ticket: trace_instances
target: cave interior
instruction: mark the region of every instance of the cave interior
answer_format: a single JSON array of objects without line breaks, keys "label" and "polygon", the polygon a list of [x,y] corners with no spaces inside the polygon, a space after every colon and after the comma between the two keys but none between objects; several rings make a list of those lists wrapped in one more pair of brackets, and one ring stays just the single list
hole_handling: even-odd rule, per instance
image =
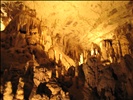
[{"label": "cave interior", "polygon": [[133,1],[125,1],[1,1],[1,18],[0,22],[1,30],[1,36],[0,40],[1,44],[1,63],[0,68],[1,74],[0,89],[1,87],[0,96],[0,100],[133,100]]}]

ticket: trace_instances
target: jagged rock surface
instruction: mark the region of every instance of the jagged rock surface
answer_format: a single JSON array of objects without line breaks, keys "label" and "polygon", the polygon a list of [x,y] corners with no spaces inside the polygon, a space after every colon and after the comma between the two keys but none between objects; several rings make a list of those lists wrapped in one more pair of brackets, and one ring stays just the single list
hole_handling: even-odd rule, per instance
[{"label": "jagged rock surface", "polygon": [[[112,100],[117,99],[119,100],[120,99],[124,100],[127,99],[131,100],[133,97],[133,90],[132,92],[133,87],[132,85],[133,73],[131,69],[130,68],[132,64],[133,61],[130,55],[126,55],[125,57],[121,59],[119,63],[115,63],[108,65],[105,66],[97,63],[98,62],[91,62],[96,64],[97,65],[90,66],[89,62],[88,64],[84,65],[83,69],[85,74],[85,78],[88,85],[91,91],[92,90],[93,91],[96,87],[96,91],[94,92],[97,92],[99,96],[99,99],[108,99]],[[129,61],[126,60],[130,58],[130,61],[128,60]],[[129,63],[130,63],[130,65],[126,64]]]},{"label": "jagged rock surface", "polygon": [[[2,80],[1,84],[4,86],[6,82],[11,81],[12,87],[12,93],[15,95],[17,91],[17,87],[19,83],[19,78],[23,76],[24,86],[23,88],[24,92],[24,97],[26,100],[30,99],[35,100],[37,98],[41,100],[53,100],[57,99],[66,100],[72,99],[73,100],[83,100],[81,99],[90,100],[129,100],[133,100],[133,63],[132,50],[133,52],[132,29],[133,23],[131,19],[133,14],[132,6],[132,2],[121,3],[117,7],[110,10],[106,9],[105,13],[102,14],[103,7],[97,17],[90,21],[89,20],[88,16],[83,17],[78,10],[78,5],[69,2],[62,4],[66,7],[61,12],[68,11],[64,17],[60,17],[57,12],[60,7],[54,6],[55,3],[51,5],[51,9],[56,8],[58,9],[48,11],[47,15],[49,19],[45,20],[44,22],[39,20],[35,15],[34,10],[32,13],[27,11],[23,11],[18,14],[1,33],[1,64]],[[75,67],[79,59],[79,55],[83,52],[87,52],[87,55],[91,55],[91,52],[87,49],[91,47],[90,44],[93,40],[98,40],[95,38],[101,38],[106,39],[109,33],[113,31],[115,35],[113,39],[113,44],[111,44],[112,48],[105,46],[104,51],[100,51],[100,49],[97,45],[96,49],[98,49],[99,55],[97,56],[86,57],[86,62],[81,66]],[[56,66],[60,67],[59,66],[58,62],[60,59],[60,54],[62,54],[62,63],[65,67],[65,72],[64,76],[60,75],[59,74],[59,78],[53,78],[51,72],[53,70],[55,75]],[[27,62],[33,63],[29,60],[31,60],[33,55],[35,55],[35,60],[39,64],[35,66],[43,67],[35,70],[33,66],[26,66]],[[100,56],[105,54],[102,53],[105,53],[106,58],[102,62]],[[117,59],[112,60],[112,63],[109,59],[110,55]],[[91,9],[95,6],[98,4],[92,5],[94,4],[89,3]],[[98,8],[103,6],[104,2],[100,2]],[[69,6],[73,10],[69,10],[65,5]],[[83,9],[82,6],[88,4],[82,3],[81,9]],[[91,10],[90,13],[97,13],[95,11]],[[126,13],[127,9],[130,9],[128,14]],[[115,25],[116,22],[118,22],[119,26]],[[111,36],[109,34],[109,38],[112,38],[112,33]],[[67,16],[71,14],[71,12],[73,16]],[[9,93],[8,95],[14,98]],[[86,13],[82,12],[83,14],[86,15]],[[78,16],[75,19],[75,15]],[[58,70],[62,70],[59,67]],[[42,91],[42,87],[45,88]],[[38,89],[36,94],[36,88]],[[90,22],[92,24],[87,24]],[[82,26],[84,28],[79,28]],[[98,34],[101,32],[103,34]],[[6,87],[3,88],[6,90]],[[126,18],[128,19],[126,22]],[[2,92],[4,95],[6,94]]]}]

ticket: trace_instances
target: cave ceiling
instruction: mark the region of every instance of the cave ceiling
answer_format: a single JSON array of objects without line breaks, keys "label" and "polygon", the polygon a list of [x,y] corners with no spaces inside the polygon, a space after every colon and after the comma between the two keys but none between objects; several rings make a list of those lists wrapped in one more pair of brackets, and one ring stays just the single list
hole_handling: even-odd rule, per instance
[{"label": "cave ceiling", "polygon": [[36,10],[37,14],[37,17],[44,22],[45,26],[46,26],[50,29],[50,33],[54,38],[58,33],[58,37],[66,38],[73,46],[80,44],[84,49],[89,47],[89,44],[93,42],[97,43],[103,39],[113,39],[114,35],[114,30],[120,26],[121,26],[126,23],[133,23],[133,8],[132,4],[133,4],[131,1],[24,1],[24,4],[31,8]]},{"label": "cave ceiling", "polygon": [[[21,1],[25,4],[17,11],[17,7],[13,5],[10,6],[16,9],[9,9],[8,2],[6,8],[7,8],[7,16],[2,18],[0,23],[1,25],[1,35],[0,39],[1,45],[1,63],[0,68],[2,78],[1,87],[2,91],[0,95],[7,99],[3,100],[10,100],[9,97],[12,97],[16,100],[22,100],[23,97],[25,100],[46,100],[45,96],[49,95],[49,99],[56,100],[70,100],[64,97],[69,97],[75,100],[106,100],[106,98],[110,100],[133,100],[133,1]],[[7,17],[11,20],[5,25],[5,29],[2,30],[2,22]],[[12,11],[16,10],[17,12],[11,19],[8,15],[8,10]],[[39,93],[42,98],[38,99]],[[31,9],[26,11],[26,7]],[[7,89],[8,90],[13,93],[8,93]],[[1,15],[4,13],[0,10]],[[18,97],[22,97],[21,99],[16,98]],[[7,85],[11,83],[13,85]],[[23,94],[18,94],[21,92]],[[13,87],[11,90],[11,86]],[[9,1],[2,1],[7,2]]]},{"label": "cave ceiling", "polygon": [[32,8],[36,9],[38,16],[41,19],[45,19],[46,25],[52,30],[53,27],[53,35],[54,35],[58,34],[62,36],[67,35],[67,37],[72,43],[76,43],[80,44],[84,47],[86,48],[89,43],[94,42],[98,43],[100,40],[105,39],[112,39],[114,34],[114,30],[120,26],[126,23],[132,23],[133,7],[129,5],[133,5],[128,1],[43,1],[30,1],[24,3]]}]

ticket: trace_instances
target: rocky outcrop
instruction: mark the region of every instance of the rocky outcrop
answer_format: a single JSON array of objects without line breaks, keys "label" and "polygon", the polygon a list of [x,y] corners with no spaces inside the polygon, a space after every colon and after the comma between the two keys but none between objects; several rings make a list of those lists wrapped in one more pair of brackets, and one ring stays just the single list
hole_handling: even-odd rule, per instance
[{"label": "rocky outcrop", "polygon": [[[5,68],[10,66],[10,64],[14,62],[21,63],[21,65],[17,65],[20,66],[22,66],[22,64],[26,64],[26,62],[30,60],[32,58],[32,54],[34,54],[39,64],[42,64],[46,61],[44,60],[53,59],[54,61],[54,56],[58,58],[56,58],[56,63],[58,63],[60,53],[61,55],[62,53],[63,62],[66,67],[66,68],[74,64],[73,60],[71,59],[62,52],[59,48],[54,46],[52,47],[51,48],[52,42],[50,34],[49,36],[48,33],[47,28],[43,27],[45,26],[43,22],[38,19],[35,14],[35,11],[32,10],[32,11],[23,10],[17,14],[14,18],[14,19],[10,21],[10,22],[7,26],[4,31],[1,32],[1,50],[2,66]],[[57,55],[55,55],[53,51],[57,51]],[[51,49],[54,48],[53,50]]]},{"label": "rocky outcrop", "polygon": [[[99,97],[99,99],[108,99],[112,100],[116,99],[121,100],[119,99],[126,100],[124,99],[132,100],[133,96],[132,98],[133,93],[132,88],[133,90],[132,81],[132,71],[131,66],[133,61],[131,56],[130,55],[126,55],[125,57],[121,59],[119,63],[113,63],[109,65],[104,65],[101,63],[97,61],[97,58],[93,58],[95,60],[89,62],[83,66],[83,70],[85,74],[86,83],[87,83],[90,90],[93,91],[96,89],[96,91],[94,92],[98,93]],[[91,60],[92,58],[89,58]],[[130,58],[130,62],[129,60]],[[129,63],[131,64],[128,64]]]},{"label": "rocky outcrop", "polygon": [[[64,55],[60,58],[62,58],[62,63],[65,67],[66,65],[66,70],[70,66],[75,64],[74,61],[67,56],[57,47],[52,46],[54,49],[50,48],[50,44],[52,43],[47,40],[51,37],[50,36],[46,39],[45,40],[46,34],[46,32],[44,37],[41,32],[41,21],[34,16],[30,13],[26,11],[22,11],[13,19],[1,34],[1,48],[1,55],[1,65],[2,79],[3,79],[1,83],[3,87],[7,81],[10,81],[12,85],[12,91],[13,95],[12,98],[20,98],[18,97],[18,93],[23,91],[23,95],[20,96],[26,100],[28,100],[33,89],[34,92],[34,86],[35,84],[37,88],[41,83],[47,82],[46,83],[51,79],[52,75],[52,70],[55,69],[55,65],[58,65],[59,58],[60,59],[59,55]],[[65,94],[61,88],[61,87],[56,84],[58,84],[59,83],[55,83],[53,84],[58,86],[56,86],[57,88],[57,93],[52,83],[48,83],[45,89],[50,89],[52,97],[49,94],[48,97],[54,100],[54,98],[65,98],[65,95],[69,100],[69,96],[67,97],[68,94]],[[19,78],[22,77],[23,79],[24,85],[22,89],[17,90],[19,87]],[[38,70],[34,68],[36,66],[41,67],[45,69],[47,69],[42,71],[41,68]],[[49,42],[49,44],[45,43],[45,41]],[[54,52],[54,51],[56,51],[56,56]],[[39,90],[38,89],[37,94]]]},{"label": "rocky outcrop", "polygon": [[[132,56],[127,54],[132,54],[132,43],[133,45],[132,36],[132,20],[130,23],[129,21],[132,17],[132,2],[127,2],[118,4],[118,7],[111,8],[116,3],[108,3],[105,13],[101,13],[106,7],[103,7],[104,3],[100,2],[95,5],[87,2],[87,4],[84,3],[78,8],[76,4],[68,2],[63,4],[64,8],[57,13],[56,10],[60,9],[59,5],[57,6],[54,2],[51,6],[52,10],[46,11],[48,16],[47,19],[48,23],[39,20],[36,16],[36,10],[27,11],[23,9],[22,11],[18,13],[5,29],[5,30],[1,32],[1,63],[2,81],[1,83],[3,87],[9,81],[9,92],[13,91],[12,92],[14,96],[11,95],[11,93],[6,93],[8,88],[4,87],[4,92],[0,93],[5,97],[18,98],[27,100],[30,99],[34,100],[38,99],[53,100],[57,99],[62,100],[83,100],[81,99],[90,100],[112,100],[116,99],[121,100],[132,100],[133,96],[133,76],[132,72],[133,60]],[[82,8],[83,5],[88,5],[91,7],[89,9],[98,8],[100,7],[100,12],[98,17],[94,18],[90,17],[85,12],[82,16],[83,11]],[[91,42],[97,42],[94,40],[99,40],[99,38],[105,38],[103,41],[103,49],[96,45],[92,47],[92,52],[89,51]],[[87,61],[81,61],[79,64],[85,63],[82,66],[75,67],[80,59],[80,54],[86,51],[85,57]],[[98,13],[97,11],[89,10],[90,14]],[[110,32],[116,34],[112,40],[112,34],[108,36]],[[67,12],[65,16],[66,17],[62,17],[62,12]],[[19,81],[20,77],[24,78],[23,79],[23,83]],[[88,53],[92,54],[87,59]],[[127,9],[130,9],[128,14]],[[72,16],[67,16],[72,13]],[[119,26],[115,25],[117,22]],[[127,23],[122,26],[126,21]],[[81,7],[81,11],[78,10]],[[22,94],[19,95],[20,91]],[[116,32],[113,30],[116,29]],[[111,39],[107,39],[111,37]],[[75,61],[74,63],[73,58]]]}]

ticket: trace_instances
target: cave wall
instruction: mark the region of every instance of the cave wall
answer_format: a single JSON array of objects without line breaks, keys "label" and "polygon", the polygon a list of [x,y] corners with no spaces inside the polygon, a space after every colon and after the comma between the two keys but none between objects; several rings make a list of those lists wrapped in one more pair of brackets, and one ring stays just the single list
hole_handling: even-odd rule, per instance
[{"label": "cave wall", "polygon": [[[15,16],[13,20],[12,19],[6,27],[5,30],[1,32],[1,54],[2,62],[1,66],[6,68],[10,66],[10,64],[14,63],[16,62],[18,67],[19,65],[21,68],[21,64],[24,66],[28,60],[32,59],[32,55],[35,55],[35,57],[39,63],[40,64],[42,64],[48,61],[48,59],[57,60],[54,62],[58,63],[59,58],[59,54],[62,54],[63,56],[63,62],[66,67],[67,68],[73,65],[75,65],[74,61],[63,53],[60,49],[53,44],[52,43],[53,40],[52,40],[50,35],[48,35],[49,33],[48,29],[44,26],[46,24],[42,22],[37,18],[36,17],[34,11],[30,12],[26,10],[23,10]],[[56,49],[57,54],[55,56],[54,52],[51,52],[51,50],[54,51],[53,47],[56,47],[55,51]],[[54,59],[55,58],[57,59]]]},{"label": "cave wall", "polygon": [[[71,70],[77,73],[69,81],[74,83],[73,87],[77,86],[79,89],[81,83],[85,84],[85,88],[89,89],[87,91],[80,91],[76,88],[77,92],[81,93],[83,92],[83,96],[90,100],[92,100],[96,97],[100,99],[104,99],[108,98],[112,100],[115,99],[127,99],[132,100],[133,92],[133,79],[132,75],[133,71],[133,60],[132,56],[133,52],[133,43],[132,39],[133,37],[132,30],[133,32],[132,11],[132,7],[133,7],[131,2],[119,2],[109,2],[106,4],[102,2],[93,3],[91,2],[63,2],[63,6],[60,2],[55,2],[52,4],[49,2],[41,3],[43,2],[25,2],[25,4],[33,7],[37,10],[33,10],[31,12],[23,11],[18,14],[1,33],[1,67],[4,69],[8,69],[11,67],[17,67],[17,69],[23,69],[29,60],[30,61],[34,55],[36,60],[41,66],[48,67],[53,66],[51,62],[58,63],[61,58],[61,62],[65,67],[68,70],[70,66],[77,66],[75,70]],[[80,73],[81,69],[83,70],[82,76],[84,72],[85,77],[80,77]],[[29,87],[33,85],[33,80],[27,80],[28,81],[32,81]],[[90,8],[86,9],[83,8],[90,5]],[[40,11],[46,10],[45,14]],[[93,94],[89,97],[88,93]],[[41,9],[46,7],[50,9]],[[86,12],[90,12],[87,16]],[[71,88],[75,92],[71,87],[69,92],[71,92]],[[37,11],[38,15],[36,16],[36,12]],[[103,13],[104,9],[106,13]],[[39,70],[37,74],[39,76]],[[79,81],[79,87],[77,85]],[[101,8],[100,11],[97,9]],[[80,57],[83,58],[85,59],[80,59]],[[101,46],[99,41],[101,41]],[[92,41],[94,43],[92,46]],[[31,75],[26,75],[29,77]],[[72,8],[71,10],[68,8]],[[64,6],[64,8],[61,7]],[[129,11],[129,13],[126,12]]]}]

